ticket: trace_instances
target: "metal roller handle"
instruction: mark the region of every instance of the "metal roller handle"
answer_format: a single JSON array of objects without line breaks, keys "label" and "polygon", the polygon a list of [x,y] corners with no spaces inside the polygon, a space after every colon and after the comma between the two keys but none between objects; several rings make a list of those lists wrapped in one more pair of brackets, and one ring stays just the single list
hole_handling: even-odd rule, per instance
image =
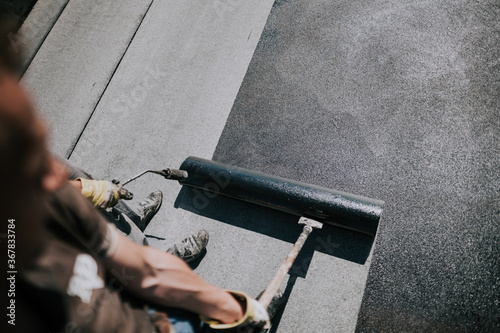
[{"label": "metal roller handle", "polygon": [[[185,179],[189,176],[188,175],[187,171],[167,168],[168,169],[158,170],[146,170],[122,183],[122,187],[123,186],[140,177],[147,173],[153,173],[158,174],[169,180],[175,180],[180,181]],[[115,183],[120,183],[117,181],[112,181]]]},{"label": "metal roller handle", "polygon": [[157,174],[161,174],[164,178],[172,180],[178,180],[178,181],[186,179],[188,176],[188,175],[187,171],[175,169],[171,169],[167,168],[168,169],[161,170],[161,172]]}]

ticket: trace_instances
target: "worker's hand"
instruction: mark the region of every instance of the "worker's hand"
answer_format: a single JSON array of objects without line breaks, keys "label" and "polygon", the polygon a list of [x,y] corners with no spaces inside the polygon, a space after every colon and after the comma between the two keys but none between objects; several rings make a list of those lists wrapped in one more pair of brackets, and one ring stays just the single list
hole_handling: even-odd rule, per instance
[{"label": "worker's hand", "polygon": [[227,324],[220,323],[219,321],[201,316],[201,319],[210,326],[214,330],[243,332],[254,333],[263,331],[264,327],[270,327],[270,320],[267,311],[259,302],[243,293],[232,291],[228,291],[241,305],[244,313],[243,317],[235,323]]},{"label": "worker's hand", "polygon": [[76,178],[81,182],[82,188],[81,193],[86,197],[91,200],[95,207],[103,209],[115,206],[119,199],[129,200],[133,198],[133,194],[120,186],[115,185],[111,182],[103,180],[92,180],[81,178]]}]

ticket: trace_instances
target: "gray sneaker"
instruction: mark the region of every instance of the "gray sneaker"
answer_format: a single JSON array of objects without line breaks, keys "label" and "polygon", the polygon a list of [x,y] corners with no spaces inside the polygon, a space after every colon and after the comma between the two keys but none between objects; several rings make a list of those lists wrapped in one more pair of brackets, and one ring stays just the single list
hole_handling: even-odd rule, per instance
[{"label": "gray sneaker", "polygon": [[209,235],[207,231],[201,228],[196,234],[192,235],[171,247],[166,251],[175,255],[180,258],[189,263],[197,259],[200,255],[205,249],[208,243],[209,239]]},{"label": "gray sneaker", "polygon": [[139,203],[139,208],[134,212],[140,217],[140,221],[136,224],[143,233],[144,231],[153,218],[160,208],[162,203],[163,196],[162,191],[158,190],[149,194],[144,201]]}]

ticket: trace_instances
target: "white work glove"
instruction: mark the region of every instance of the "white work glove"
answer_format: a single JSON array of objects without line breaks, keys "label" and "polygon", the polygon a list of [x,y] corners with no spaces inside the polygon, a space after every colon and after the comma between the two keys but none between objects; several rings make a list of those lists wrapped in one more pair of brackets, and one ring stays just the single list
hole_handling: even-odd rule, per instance
[{"label": "white work glove", "polygon": [[245,312],[242,318],[237,322],[229,324],[224,324],[212,319],[200,316],[203,321],[209,325],[211,329],[217,330],[244,333],[251,333],[264,332],[264,327],[270,327],[270,319],[266,309],[256,300],[241,292],[232,291],[228,291],[242,306]]},{"label": "white work glove", "polygon": [[128,191],[120,186],[115,185],[111,182],[103,180],[93,180],[81,178],[75,179],[81,182],[82,188],[81,193],[86,197],[91,200],[95,207],[105,209],[113,206],[117,203],[119,199],[129,200],[133,198],[133,194]]}]

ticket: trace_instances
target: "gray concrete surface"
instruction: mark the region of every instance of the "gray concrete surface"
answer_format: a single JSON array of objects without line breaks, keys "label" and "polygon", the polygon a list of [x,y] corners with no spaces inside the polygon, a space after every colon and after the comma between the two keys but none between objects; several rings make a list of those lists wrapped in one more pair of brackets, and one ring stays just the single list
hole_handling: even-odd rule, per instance
[{"label": "gray concrete surface", "polygon": [[[71,157],[71,161],[93,170],[102,176],[125,179],[145,169],[172,166],[178,167],[189,154],[210,158],[214,150],[272,5],[272,1],[262,2],[259,7],[240,1],[220,8],[219,3],[188,2],[181,4],[166,1],[154,3],[113,78]],[[180,189],[175,183],[165,184],[147,175],[142,181],[132,185],[144,190],[143,194],[160,185],[164,186],[166,202],[172,205]],[[175,211],[167,213],[165,206],[165,215],[176,224]],[[163,229],[161,225],[150,227]]]},{"label": "gray concrete surface", "polygon": [[[499,8],[494,1],[401,2],[397,1],[275,1],[248,2],[241,0],[205,2],[154,1],[146,16],[134,6],[118,9],[109,1],[93,2],[92,15],[80,15],[84,2],[71,0],[36,56],[22,81],[33,91],[54,132],[54,149],[99,177],[125,179],[147,168],[178,167],[186,156],[194,155],[387,201],[375,247],[369,238],[333,228],[312,235],[284,287],[288,300],[272,332],[487,332],[499,330],[500,283],[498,251],[499,211],[499,63]],[[221,197],[211,198],[150,175],[128,186],[138,201],[157,188],[165,192],[163,207],[146,231],[173,241],[204,227],[212,234],[207,253],[195,270],[209,281],[226,288],[240,289],[256,295],[270,280],[300,231],[292,217]],[[126,25],[123,36],[113,24]],[[106,20],[99,30],[91,21]],[[105,12],[116,8],[113,20]],[[85,24],[72,24],[80,16]],[[92,46],[106,37],[106,43]]]},{"label": "gray concrete surface", "polygon": [[22,70],[23,74],[36,54],[62,12],[66,6],[69,0],[38,0],[23,23],[16,39],[16,44],[19,45],[23,61]]},{"label": "gray concrete surface", "polygon": [[23,76],[22,83],[29,89],[37,107],[44,115],[51,127],[53,151],[62,156],[68,157],[72,150],[115,70],[152,0],[117,2],[101,0],[73,0],[70,1],[40,48],[35,58]]}]

